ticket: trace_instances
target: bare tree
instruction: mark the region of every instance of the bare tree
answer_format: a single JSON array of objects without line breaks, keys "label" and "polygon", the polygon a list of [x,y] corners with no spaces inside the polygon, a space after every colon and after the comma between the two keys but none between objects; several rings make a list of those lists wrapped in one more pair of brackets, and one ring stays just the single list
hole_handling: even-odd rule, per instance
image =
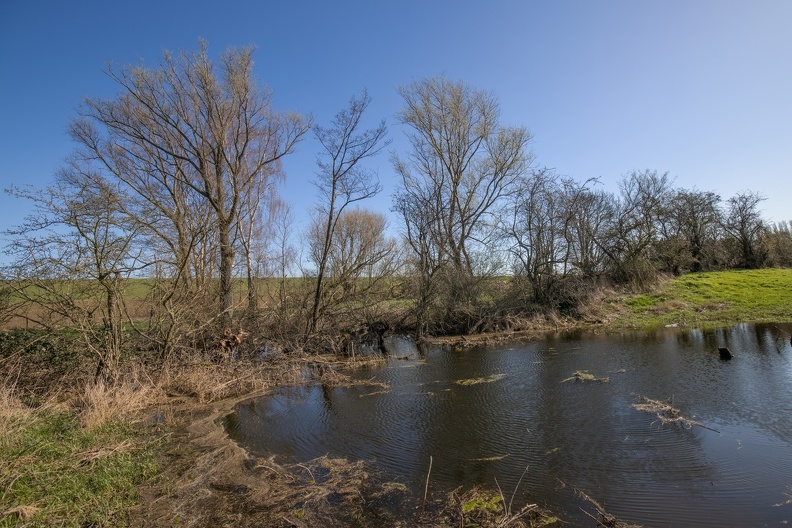
[{"label": "bare tree", "polygon": [[136,228],[127,224],[120,205],[124,199],[112,184],[76,160],[71,160],[58,174],[55,184],[42,191],[11,189],[12,194],[33,201],[38,212],[12,233],[14,238],[8,249],[15,259],[9,270],[15,297],[37,307],[35,323],[45,328],[54,329],[67,325],[78,331],[83,345],[99,358],[97,373],[113,380],[117,374],[123,346],[122,319],[125,311],[123,294],[126,279],[141,266],[139,259],[140,251],[136,244]]},{"label": "bare tree", "polygon": [[[478,250],[485,256],[487,244],[494,233],[492,218],[503,197],[510,192],[514,183],[530,163],[532,156],[525,148],[532,137],[524,127],[504,127],[499,124],[499,105],[492,95],[460,83],[437,77],[415,82],[398,90],[405,104],[398,118],[412,130],[408,134],[411,150],[405,157],[393,156],[394,166],[402,181],[402,188],[397,193],[395,207],[405,220],[408,239],[412,248],[418,252],[416,262],[424,268],[417,271],[424,276],[419,282],[427,289],[435,277],[444,276],[456,286],[446,290],[454,296],[463,295],[461,299],[449,299],[452,304],[465,305],[473,298],[472,281],[478,265],[487,259],[477,259],[474,253]],[[425,291],[417,297],[427,299]],[[415,236],[425,237],[420,242]]]},{"label": "bare tree", "polygon": [[259,294],[256,279],[261,278],[260,270],[256,260],[261,258],[261,251],[273,234],[270,225],[279,209],[281,203],[275,184],[276,178],[281,181],[284,177],[280,168],[280,163],[276,163],[274,167],[270,178],[261,178],[256,181],[254,190],[243,197],[242,206],[238,228],[238,238],[243,251],[247,281],[248,316],[253,319],[258,309],[258,300]]},{"label": "bare tree", "polygon": [[406,189],[396,196],[393,210],[401,216],[404,227],[403,236],[407,249],[406,258],[408,282],[415,302],[414,313],[416,320],[416,333],[419,338],[429,333],[432,307],[436,303],[437,291],[436,277],[442,266],[437,244],[432,238],[431,229],[434,223],[434,215],[430,206],[430,201]]},{"label": "bare tree", "polygon": [[525,179],[515,194],[514,204],[507,230],[507,235],[511,243],[510,250],[515,259],[515,274],[517,278],[526,279],[530,286],[531,302],[542,305],[549,304],[553,289],[559,275],[559,265],[567,259],[566,228],[562,190],[558,177],[550,171],[542,170]]},{"label": "bare tree", "polygon": [[792,222],[788,221],[781,221],[770,225],[769,229],[768,238],[769,253],[773,265],[783,267],[792,267]]},{"label": "bare tree", "polygon": [[736,194],[727,201],[722,223],[723,228],[727,234],[735,243],[738,256],[736,260],[736,265],[745,268],[759,268],[763,266],[767,257],[767,252],[763,238],[767,231],[767,226],[761,216],[759,205],[765,198],[756,193],[747,191]]},{"label": "bare tree", "polygon": [[672,181],[667,173],[662,174],[647,170],[642,172],[633,171],[621,180],[617,213],[614,217],[607,237],[600,246],[608,257],[612,277],[617,281],[642,286],[656,279],[657,271],[653,264],[653,248],[658,239],[662,224],[665,220],[665,205]]},{"label": "bare tree", "polygon": [[362,161],[378,154],[388,144],[383,141],[387,131],[384,119],[376,128],[360,131],[361,119],[371,100],[366,91],[359,97],[351,97],[348,108],[336,114],[330,127],[314,126],[314,134],[324,150],[317,159],[319,171],[315,184],[319,190],[322,201],[317,212],[323,234],[322,240],[313,256],[317,269],[316,287],[308,327],[308,335],[315,332],[321,313],[321,303],[324,277],[326,272],[335,233],[341,215],[350,204],[372,197],[381,191],[381,186],[375,174],[361,165]]},{"label": "bare tree", "polygon": [[668,194],[666,222],[662,223],[663,247],[660,255],[665,261],[665,267],[677,274],[687,270],[697,272],[715,267],[718,261],[717,250],[720,231],[720,212],[718,208],[720,197],[716,193],[694,190],[680,189]]},{"label": "bare tree", "polygon": [[[396,253],[396,242],[385,235],[387,223],[383,214],[361,209],[347,209],[338,218],[332,243],[326,257],[326,278],[322,301],[324,316],[334,311],[336,316],[351,310],[365,317],[370,309],[385,298],[385,287],[381,288],[393,275]],[[323,220],[316,218],[310,228],[308,240],[314,259],[319,259],[324,252],[325,226]],[[360,317],[349,317],[347,323],[359,323]]]},{"label": "bare tree", "polygon": [[596,266],[593,261],[596,257],[592,233],[596,224],[590,223],[595,217],[591,208],[594,203],[587,187],[588,182],[580,184],[569,178],[560,177],[551,170],[542,169],[521,180],[512,198],[510,222],[504,226],[510,252],[515,260],[515,273],[518,284],[525,279],[530,287],[529,299],[532,303],[554,309],[561,305],[574,303],[569,293],[563,291],[568,277],[577,271],[582,261],[587,260],[589,279]]},{"label": "bare tree", "polygon": [[[134,216],[167,244],[171,233],[159,231],[159,218],[166,218],[177,234],[177,251],[194,251],[195,234],[187,231],[196,205],[211,216],[200,220],[212,225],[219,251],[220,298],[219,313],[225,324],[230,323],[232,304],[232,278],[235,255],[235,241],[249,196],[267,187],[260,183],[279,171],[278,161],[291,151],[310,126],[301,116],[276,112],[272,107],[272,93],[253,78],[252,48],[230,49],[222,55],[217,66],[210,58],[204,42],[196,53],[165,53],[161,65],[154,68],[131,66],[109,69],[108,74],[122,89],[121,94],[113,100],[88,99],[72,128],[72,136],[83,146],[84,156],[119,181],[157,213],[154,220]],[[176,264],[183,266],[184,258],[176,258]],[[204,225],[195,228],[202,234]]]},{"label": "bare tree", "polygon": [[579,191],[575,192],[574,211],[571,220],[569,237],[572,265],[588,280],[596,280],[605,272],[607,257],[602,248],[609,227],[615,215],[615,206],[613,196],[601,190],[589,190],[584,184]]}]

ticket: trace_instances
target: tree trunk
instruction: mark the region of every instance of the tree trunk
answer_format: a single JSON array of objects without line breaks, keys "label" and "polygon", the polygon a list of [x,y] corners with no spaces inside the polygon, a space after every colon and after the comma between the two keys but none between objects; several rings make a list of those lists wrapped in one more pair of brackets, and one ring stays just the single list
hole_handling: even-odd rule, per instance
[{"label": "tree trunk", "polygon": [[231,241],[230,231],[230,227],[227,221],[221,221],[219,228],[220,262],[220,302],[221,322],[224,327],[230,327],[232,320],[233,296],[233,270],[234,252]]}]

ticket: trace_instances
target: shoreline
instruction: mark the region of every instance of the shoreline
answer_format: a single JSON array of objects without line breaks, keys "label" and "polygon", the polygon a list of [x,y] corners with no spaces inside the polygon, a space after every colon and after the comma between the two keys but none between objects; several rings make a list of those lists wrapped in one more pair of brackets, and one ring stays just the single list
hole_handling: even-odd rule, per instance
[{"label": "shoreline", "polygon": [[[363,366],[367,360],[328,356],[288,357],[282,354],[259,365],[246,361],[220,364],[206,361],[162,366],[156,371],[131,372],[120,389],[106,388],[97,403],[86,399],[92,372],[85,364],[75,371],[57,372],[56,378],[39,380],[27,396],[12,374],[31,369],[31,359],[12,354],[0,359],[9,374],[4,385],[0,384],[0,403],[5,403],[7,418],[0,411],[0,425],[6,428],[6,443],[18,442],[20,455],[9,460],[12,472],[0,482],[6,493],[0,504],[0,521],[41,527],[56,522],[80,522],[75,518],[60,519],[42,511],[44,500],[13,495],[24,479],[27,458],[37,456],[37,437],[25,438],[27,424],[47,423],[63,413],[81,422],[101,405],[107,405],[104,417],[108,425],[121,424],[128,429],[127,436],[93,448],[109,458],[153,456],[157,467],[156,474],[134,484],[138,502],[96,526],[171,526],[315,526],[343,520],[344,526],[381,525],[386,507],[372,510],[370,504],[391,505],[414,514],[422,498],[407,496],[398,486],[379,479],[374,469],[359,461],[320,459],[304,464],[280,464],[273,458],[254,457],[228,437],[218,420],[239,402],[272,391],[275,387],[311,383],[343,384],[345,369]],[[792,269],[718,274],[695,274],[664,282],[648,293],[606,292],[583,320],[539,316],[519,329],[488,333],[424,338],[420,341],[431,346],[474,346],[535,339],[552,332],[646,332],[673,326],[680,329],[725,327],[744,322],[792,322]],[[458,526],[460,507],[454,496],[434,496],[422,516],[386,519],[387,526]],[[514,522],[510,526],[530,526],[530,517],[547,526],[559,521],[549,513],[538,510]],[[477,519],[480,526],[495,526],[505,518],[492,511],[483,511]],[[483,505],[494,499],[494,490],[476,489],[469,502]],[[81,448],[68,457],[91,460],[91,452]],[[94,465],[68,466],[67,473],[89,471]],[[48,387],[60,389],[54,394],[33,394]],[[334,478],[319,482],[315,475],[330,473]],[[128,445],[144,447],[128,451]]]}]

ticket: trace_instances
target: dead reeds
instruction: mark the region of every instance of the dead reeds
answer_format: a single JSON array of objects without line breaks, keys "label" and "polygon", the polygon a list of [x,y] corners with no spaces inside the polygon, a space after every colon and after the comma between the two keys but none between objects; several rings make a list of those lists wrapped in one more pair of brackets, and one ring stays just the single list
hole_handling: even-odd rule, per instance
[{"label": "dead reeds", "polygon": [[161,386],[148,379],[140,369],[135,369],[127,376],[114,383],[99,382],[86,384],[81,394],[77,396],[75,403],[81,423],[87,429],[97,428],[112,420],[125,420],[137,415],[150,408],[164,397]]},{"label": "dead reeds", "polygon": [[599,377],[585,370],[574,371],[573,375],[563,380],[562,379],[562,383],[571,381],[580,382],[594,382],[607,383],[610,381],[609,377]]},{"label": "dead reeds", "polygon": [[673,424],[684,427],[689,429],[695,426],[701,427],[708,430],[719,433],[719,431],[687,417],[683,416],[681,411],[673,406],[673,398],[669,401],[662,401],[648,398],[640,395],[638,403],[631,405],[635,409],[644,412],[655,413],[659,422],[663,424]]},{"label": "dead reeds", "polygon": [[596,515],[593,514],[581,508],[581,510],[595,521],[597,526],[608,528],[641,528],[641,525],[631,524],[622,521],[615,516],[608,513],[601,504],[581,490],[574,488],[576,494],[592,506],[593,506],[596,511]]}]

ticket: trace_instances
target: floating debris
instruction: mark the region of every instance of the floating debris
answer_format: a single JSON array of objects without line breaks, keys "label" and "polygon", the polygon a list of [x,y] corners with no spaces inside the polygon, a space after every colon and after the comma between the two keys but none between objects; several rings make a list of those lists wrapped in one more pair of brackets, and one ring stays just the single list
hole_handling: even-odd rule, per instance
[{"label": "floating debris", "polygon": [[581,370],[579,371],[575,371],[571,377],[562,380],[562,383],[570,381],[580,382],[593,381],[604,383],[606,383],[610,381],[609,377],[598,377],[591,373],[586,370]]},{"label": "floating debris", "polygon": [[509,456],[508,454],[505,455],[488,457],[476,458],[469,459],[470,461],[481,462],[492,462],[501,460]]},{"label": "floating debris", "polygon": [[573,488],[578,496],[595,508],[596,512],[596,516],[581,508],[584,513],[596,521],[597,526],[612,528],[642,528],[641,525],[631,524],[622,521],[616,517],[606,512],[604,508],[595,500],[581,490],[576,488]]},{"label": "floating debris", "polygon": [[635,409],[644,412],[656,413],[658,419],[662,424],[670,423],[677,424],[687,428],[697,426],[715,432],[720,433],[721,432],[682,415],[680,410],[672,406],[672,402],[667,402],[656,400],[641,396],[638,403],[631,405]]},{"label": "floating debris", "polygon": [[508,376],[505,374],[494,374],[487,377],[477,378],[472,378],[457,380],[454,383],[458,385],[466,386],[471,385],[475,385],[485,383],[489,383],[503,379]]}]

